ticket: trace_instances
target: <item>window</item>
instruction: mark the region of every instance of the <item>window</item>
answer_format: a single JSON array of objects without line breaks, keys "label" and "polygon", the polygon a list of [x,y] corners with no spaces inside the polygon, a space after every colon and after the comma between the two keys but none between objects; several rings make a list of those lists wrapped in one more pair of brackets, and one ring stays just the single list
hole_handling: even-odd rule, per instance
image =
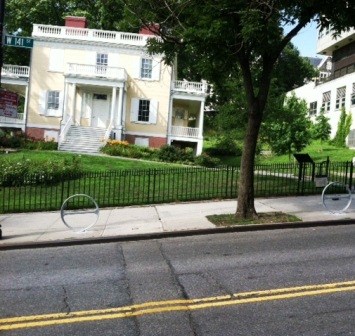
[{"label": "window", "polygon": [[345,86],[337,89],[336,104],[336,110],[338,110],[344,107],[345,105],[345,98],[346,92],[346,88]]},{"label": "window", "polygon": [[97,53],[96,64],[99,65],[103,65],[107,66],[108,64],[108,54],[104,53]]},{"label": "window", "polygon": [[146,123],[152,124],[156,124],[157,120],[158,103],[156,100],[152,99],[145,99],[133,98],[131,101],[131,122]]},{"label": "window", "polygon": [[96,62],[96,72],[98,75],[103,74],[103,75],[106,74],[107,67],[108,63],[108,54],[104,53],[97,53]]},{"label": "window", "polygon": [[355,83],[353,83],[352,88],[351,101],[351,105],[355,105]]},{"label": "window", "polygon": [[152,78],[153,63],[152,59],[143,58],[141,61],[141,70],[140,77],[143,78]]},{"label": "window", "polygon": [[47,110],[58,110],[59,108],[59,91],[49,91],[47,97]]},{"label": "window", "polygon": [[94,92],[93,97],[93,99],[98,100],[107,100],[107,95],[105,94],[95,94]]},{"label": "window", "polygon": [[58,90],[51,90],[49,91],[43,91],[40,97],[39,102],[39,108],[40,106],[39,112],[40,114],[53,117],[60,117],[62,114],[62,107],[63,99],[62,92]]},{"label": "window", "polygon": [[153,58],[145,57],[141,57],[143,58],[139,58],[139,63],[137,64],[136,73],[135,77],[144,80],[149,80],[158,81],[160,80],[160,76],[161,64],[160,60]]},{"label": "window", "polygon": [[331,95],[331,91],[330,91],[323,93],[322,104],[322,108],[324,111],[325,112],[329,112],[330,110]]},{"label": "window", "polygon": [[309,111],[309,115],[316,115],[317,113],[317,102],[311,102],[310,104]]},{"label": "window", "polygon": [[150,103],[150,101],[148,100],[139,100],[138,118],[137,120],[143,122],[149,122]]}]

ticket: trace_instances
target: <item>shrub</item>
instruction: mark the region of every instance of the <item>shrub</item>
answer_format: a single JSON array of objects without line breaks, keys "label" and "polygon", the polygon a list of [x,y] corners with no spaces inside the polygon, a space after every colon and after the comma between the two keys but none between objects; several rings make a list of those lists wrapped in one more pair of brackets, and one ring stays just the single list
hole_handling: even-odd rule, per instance
[{"label": "shrub", "polygon": [[238,144],[236,140],[229,136],[223,136],[217,140],[216,144],[212,147],[207,150],[207,153],[212,156],[240,156],[242,152],[242,148]]},{"label": "shrub", "polygon": [[183,163],[187,164],[189,163],[193,163],[194,161],[193,149],[188,147],[184,148],[180,148],[176,146],[170,145],[163,145],[158,151],[157,156],[159,160],[166,162],[170,162]]},{"label": "shrub", "polygon": [[49,160],[45,162],[33,162],[27,159],[23,159],[15,163],[6,160],[0,163],[0,185],[8,187],[9,186],[17,186],[33,184],[33,185],[44,184],[50,184],[57,183],[61,181],[81,177],[83,170],[79,157],[73,156],[72,160],[67,159],[61,160]]},{"label": "shrub", "polygon": [[206,167],[215,167],[219,165],[220,161],[218,158],[215,158],[210,156],[205,152],[203,152],[203,153],[195,158],[195,161],[198,165]]},{"label": "shrub", "polygon": [[164,145],[159,149],[158,153],[158,157],[161,161],[170,162],[175,162],[179,161],[182,153],[181,152],[178,147],[169,145]]},{"label": "shrub", "polygon": [[28,139],[26,139],[28,140],[24,143],[23,148],[31,150],[57,150],[58,148],[58,143],[53,140],[49,141],[40,140]]},{"label": "shrub", "polygon": [[0,130],[0,147],[13,148],[18,148],[23,146],[26,140],[26,136],[25,135],[22,131],[16,130]]},{"label": "shrub", "polygon": [[107,143],[101,150],[104,153],[113,156],[119,156],[135,158],[151,158],[154,154],[154,150],[150,148],[133,145],[130,144],[126,141],[113,140],[109,140]]}]

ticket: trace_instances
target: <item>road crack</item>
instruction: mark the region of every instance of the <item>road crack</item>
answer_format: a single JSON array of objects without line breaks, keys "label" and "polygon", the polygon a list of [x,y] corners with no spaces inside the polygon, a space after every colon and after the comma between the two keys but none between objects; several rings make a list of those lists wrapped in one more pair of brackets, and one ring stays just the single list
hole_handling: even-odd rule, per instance
[{"label": "road crack", "polygon": [[60,310],[68,315],[71,313],[71,309],[68,301],[68,296],[67,291],[65,287],[66,286],[62,286],[63,294],[63,308]]}]

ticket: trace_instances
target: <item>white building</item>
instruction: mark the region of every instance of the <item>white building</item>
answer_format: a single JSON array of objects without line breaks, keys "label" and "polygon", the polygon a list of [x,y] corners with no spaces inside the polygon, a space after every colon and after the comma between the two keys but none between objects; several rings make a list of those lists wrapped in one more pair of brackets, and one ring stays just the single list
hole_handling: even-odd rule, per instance
[{"label": "white building", "polygon": [[352,125],[348,140],[349,147],[355,147],[355,29],[351,29],[350,31],[342,33],[340,37],[334,38],[331,30],[326,30],[319,33],[317,47],[317,53],[326,56],[332,56],[331,75],[325,78],[320,78],[310,82],[292,91],[296,96],[305,100],[309,107],[309,112],[312,117],[316,116],[323,109],[326,115],[330,120],[332,131],[331,136],[335,135],[340,115],[341,109],[345,108],[346,112],[352,114]]},{"label": "white building", "polygon": [[30,67],[22,67],[14,65],[4,65],[2,72],[2,82],[5,89],[19,94],[25,97],[24,110],[14,118],[0,116],[0,128],[20,128],[33,138],[58,141],[60,150],[96,152],[110,137],[119,140],[125,140],[133,144],[158,148],[166,143],[192,147],[198,156],[202,151],[204,108],[207,91],[207,82],[195,82],[181,81],[176,78],[177,71],[176,66],[167,66],[162,62],[163,55],[150,55],[147,51],[146,44],[149,38],[155,38],[149,30],[143,30],[138,34],[88,29],[86,19],[81,17],[66,17],[65,26],[55,26],[34,24],[32,35],[34,40]]}]

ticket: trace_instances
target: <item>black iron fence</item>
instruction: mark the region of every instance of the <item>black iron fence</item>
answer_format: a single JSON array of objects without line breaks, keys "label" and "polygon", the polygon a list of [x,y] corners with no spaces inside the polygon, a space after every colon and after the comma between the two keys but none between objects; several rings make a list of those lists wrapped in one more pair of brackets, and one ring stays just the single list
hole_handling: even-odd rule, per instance
[{"label": "black iron fence", "polygon": [[[237,197],[237,183],[239,175],[239,168],[233,167],[207,168],[193,167],[185,168],[129,170],[106,172],[62,175],[61,180],[53,179],[49,176],[26,176],[22,184],[11,185],[8,180],[4,181],[0,180],[0,213],[59,210],[65,199],[75,194],[87,194],[94,198],[100,207],[106,207],[162,203],[216,199],[229,199]],[[256,165],[254,175],[254,191],[256,197],[286,196],[321,194],[322,187],[316,187],[315,181],[319,175],[326,176],[327,180],[342,182],[351,188],[353,184],[353,167],[352,162],[341,162],[339,163],[328,163],[325,169],[319,164],[292,164]]]}]

